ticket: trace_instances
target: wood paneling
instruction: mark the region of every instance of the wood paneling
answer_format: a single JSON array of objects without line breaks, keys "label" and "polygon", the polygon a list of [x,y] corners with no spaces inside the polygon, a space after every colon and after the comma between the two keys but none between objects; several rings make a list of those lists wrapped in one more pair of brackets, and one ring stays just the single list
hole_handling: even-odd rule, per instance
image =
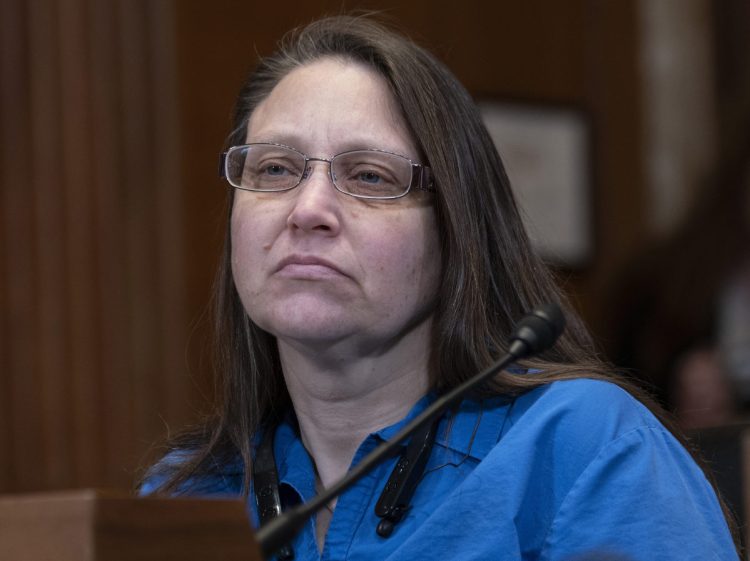
[{"label": "wood paneling", "polygon": [[2,114],[2,337],[1,451],[0,491],[17,491],[90,485],[129,485],[146,444],[163,433],[163,421],[181,425],[188,417],[187,381],[183,350],[187,335],[183,282],[185,276],[178,148],[172,3],[168,2],[68,0],[9,1],[3,3]]},{"label": "wood paneling", "polygon": [[224,561],[260,561],[261,554],[253,535],[249,533],[246,507],[242,500],[196,499],[132,498],[125,494],[84,490],[0,497],[0,557],[14,561],[37,561],[54,559],[58,561],[206,561],[220,559]]}]

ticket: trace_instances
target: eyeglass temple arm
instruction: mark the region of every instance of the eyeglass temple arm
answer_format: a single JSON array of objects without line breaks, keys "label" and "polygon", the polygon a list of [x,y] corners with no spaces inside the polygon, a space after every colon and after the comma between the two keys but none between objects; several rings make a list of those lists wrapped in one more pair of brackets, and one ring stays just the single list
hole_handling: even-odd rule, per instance
[{"label": "eyeglass temple arm", "polygon": [[422,190],[430,192],[435,192],[434,183],[431,171],[431,169],[427,166],[419,164],[413,164],[414,175],[417,180],[416,185],[416,189]]},{"label": "eyeglass temple arm", "polygon": [[229,153],[225,151],[220,155],[219,162],[219,168],[218,170],[220,179],[221,178],[226,178],[226,159],[228,154]]}]

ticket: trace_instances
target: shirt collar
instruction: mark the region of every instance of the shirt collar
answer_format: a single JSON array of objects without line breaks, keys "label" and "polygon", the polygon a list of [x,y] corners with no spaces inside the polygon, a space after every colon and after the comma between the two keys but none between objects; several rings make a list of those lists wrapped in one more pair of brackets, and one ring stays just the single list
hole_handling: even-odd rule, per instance
[{"label": "shirt collar", "polygon": [[[461,455],[467,455],[480,462],[500,440],[505,427],[510,401],[502,396],[484,399],[465,399],[456,407],[444,413],[439,424],[435,444],[451,450]],[[278,465],[280,480],[299,481],[301,476],[312,471],[311,461],[300,439],[296,418],[293,413],[288,414],[277,430],[274,447]],[[435,401],[436,395],[432,392],[420,399],[403,419],[372,434],[378,441],[385,441],[392,438],[411,421]],[[298,489],[304,496],[307,489]]]},{"label": "shirt collar", "polygon": [[484,399],[464,399],[457,408],[448,411],[441,420],[436,443],[463,455],[467,455],[480,462],[499,441],[504,431],[509,408],[509,400],[503,396]]}]

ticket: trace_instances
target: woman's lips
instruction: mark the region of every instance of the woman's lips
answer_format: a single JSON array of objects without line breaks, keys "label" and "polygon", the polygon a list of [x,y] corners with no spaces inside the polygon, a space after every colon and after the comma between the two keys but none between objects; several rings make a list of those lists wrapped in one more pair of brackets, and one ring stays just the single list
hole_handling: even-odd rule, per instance
[{"label": "woman's lips", "polygon": [[314,256],[308,256],[292,255],[281,260],[277,266],[275,274],[279,276],[292,279],[313,280],[347,276],[344,272],[328,260]]}]

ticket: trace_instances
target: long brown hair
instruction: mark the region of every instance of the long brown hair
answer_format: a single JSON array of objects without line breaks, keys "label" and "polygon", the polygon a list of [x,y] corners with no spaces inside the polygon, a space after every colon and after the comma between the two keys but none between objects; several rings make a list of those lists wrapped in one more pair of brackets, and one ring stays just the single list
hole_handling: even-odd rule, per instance
[{"label": "long brown hair", "polygon": [[[440,236],[443,272],[434,318],[431,351],[431,383],[436,392],[455,386],[494,361],[506,348],[506,340],[515,322],[528,310],[550,301],[562,305],[568,325],[555,347],[530,364],[541,372],[530,377],[502,373],[487,391],[512,396],[551,381],[584,377],[604,379],[619,384],[663,418],[658,408],[640,390],[612,374],[612,369],[598,356],[588,332],[555,283],[550,272],[531,247],[500,158],[470,95],[442,63],[413,42],[366,17],[341,16],[323,19],[287,34],[276,53],[261,61],[242,88],[234,111],[234,129],[228,139],[228,146],[245,143],[248,118],[282,78],[296,68],[325,57],[334,57],[366,65],[385,78],[425,164],[431,166],[436,186],[434,202]],[[164,462],[169,466],[162,490],[175,492],[197,475],[214,472],[217,465],[241,457],[246,491],[250,480],[252,440],[263,424],[271,423],[291,404],[282,375],[275,339],[251,322],[238,296],[230,269],[231,241],[227,224],[226,241],[215,290],[216,370],[222,387],[215,414],[207,422],[173,440],[170,449],[183,451],[180,462]],[[233,192],[229,192],[228,204],[231,210]]]}]

